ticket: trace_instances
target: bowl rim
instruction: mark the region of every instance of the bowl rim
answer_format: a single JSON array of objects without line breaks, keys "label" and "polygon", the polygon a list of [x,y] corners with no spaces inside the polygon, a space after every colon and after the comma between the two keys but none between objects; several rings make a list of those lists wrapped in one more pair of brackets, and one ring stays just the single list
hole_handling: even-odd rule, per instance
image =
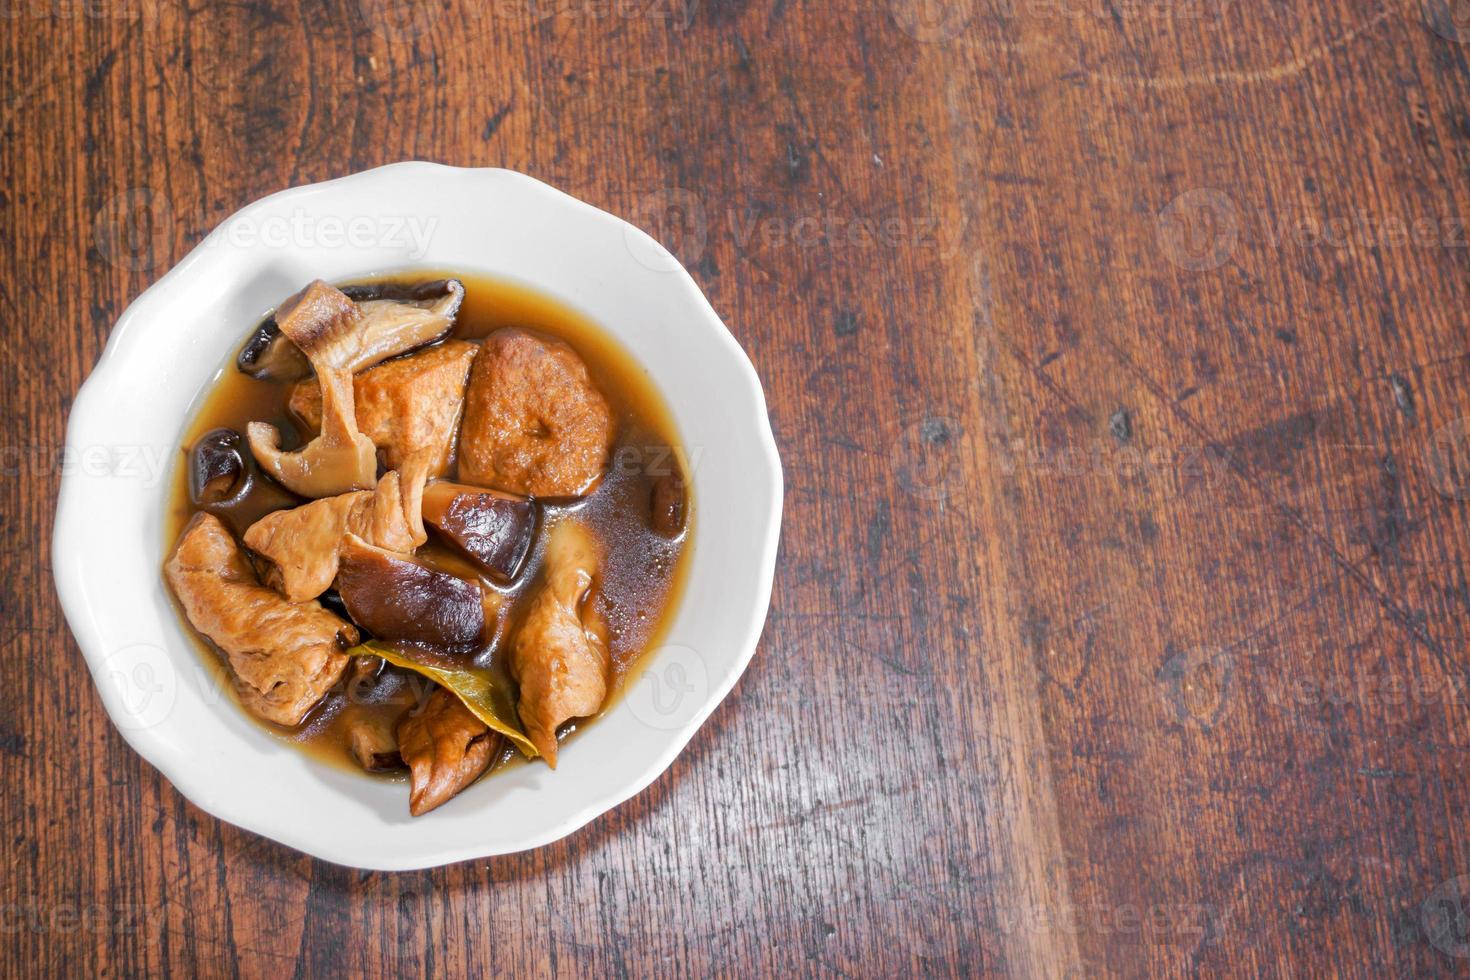
[{"label": "bowl rim", "polygon": [[[302,832],[291,818],[276,821],[234,812],[211,796],[195,765],[155,729],[116,723],[128,711],[116,686],[101,682],[99,674],[108,655],[103,633],[88,614],[88,599],[76,562],[56,560],[70,542],[81,504],[80,477],[63,469],[51,539],[53,575],[63,613],[111,721],[128,744],[188,800],[215,818],[330,863],[369,870],[414,870],[535,849],[565,837],[642,792],[664,773],[733,689],[754,656],[769,611],[784,503],[784,477],[761,382],[751,361],[681,262],[637,226],[523,173],[503,168],[458,167],[418,160],[388,164],[320,182],[293,186],[257,199],[225,218],[175,265],[142,291],[117,318],[98,360],[76,392],[68,414],[65,453],[79,453],[84,421],[101,407],[93,404],[119,371],[120,351],[141,342],[143,311],[159,297],[190,278],[210,247],[232,224],[293,199],[349,189],[392,175],[415,181],[445,177],[502,181],[577,220],[609,224],[667,263],[667,281],[697,315],[689,320],[721,342],[741,383],[741,400],[756,410],[749,422],[767,477],[766,495],[770,503],[763,526],[750,534],[759,551],[759,576],[751,585],[752,611],[727,678],[713,685],[686,723],[670,729],[663,749],[630,780],[592,798],[564,818],[512,846],[447,845],[415,854],[378,853],[367,857],[348,846],[332,847],[320,833]],[[685,599],[694,584],[692,578],[682,589]],[[364,276],[387,270],[363,269]]]}]

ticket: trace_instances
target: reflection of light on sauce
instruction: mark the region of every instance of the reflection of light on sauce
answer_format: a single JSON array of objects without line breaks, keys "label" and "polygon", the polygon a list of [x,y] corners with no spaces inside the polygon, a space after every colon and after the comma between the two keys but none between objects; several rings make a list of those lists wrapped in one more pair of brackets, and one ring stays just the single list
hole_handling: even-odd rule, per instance
[{"label": "reflection of light on sauce", "polygon": [[[572,505],[545,505],[537,540],[515,585],[498,589],[513,602],[496,644],[475,657],[476,666],[505,672],[505,642],[519,625],[522,601],[537,585],[548,528],[572,512],[600,538],[605,558],[598,577],[595,612],[606,624],[616,680],[607,706],[624,690],[641,652],[656,646],[670,619],[689,563],[683,559],[693,531],[672,542],[652,532],[647,523],[651,482],[638,461],[666,469],[673,457],[688,458],[677,442],[677,428],[646,371],[603,329],[559,302],[513,283],[437,270],[425,270],[400,277],[413,282],[453,275],[464,281],[467,290],[454,335],[477,340],[502,327],[516,326],[563,340],[575,347],[619,419],[618,441],[606,476],[593,494]],[[275,734],[302,746],[318,758],[358,770],[347,749],[347,722],[356,714],[399,714],[426,695],[419,678],[389,669],[368,692],[346,693],[347,679],[321,703],[299,729],[289,731],[261,723]],[[235,371],[234,350],[213,386],[202,396],[185,431],[185,449],[211,428],[228,427],[243,433],[248,421],[268,421],[280,427],[288,448],[301,440],[302,432],[285,408],[292,386],[255,380]],[[255,489],[235,505],[217,512],[238,536],[263,514],[303,502],[266,480],[257,480]],[[194,511],[189,498],[184,451],[173,475],[166,517],[164,550],[167,555]],[[474,566],[432,539],[418,554],[428,562],[461,575],[475,575]],[[210,643],[195,635],[209,662],[218,672],[226,670]],[[256,324],[240,324],[240,343]],[[564,729],[564,737],[579,727],[574,722]],[[687,506],[692,526],[694,506]]]}]

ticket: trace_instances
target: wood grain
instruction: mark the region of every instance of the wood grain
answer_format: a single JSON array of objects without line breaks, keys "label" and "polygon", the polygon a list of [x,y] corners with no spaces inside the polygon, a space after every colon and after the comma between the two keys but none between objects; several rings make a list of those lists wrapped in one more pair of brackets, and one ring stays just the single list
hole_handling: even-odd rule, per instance
[{"label": "wood grain", "polygon": [[[162,4],[154,0],[14,0],[0,13],[3,416],[0,739],[5,775],[0,974],[29,975],[615,974],[1429,975],[1466,969],[1470,709],[1467,469],[1470,398],[1466,329],[1470,298],[1470,26],[1463,1],[1232,4],[1210,0],[884,0],[857,5],[771,0],[457,0]],[[68,404],[125,305],[231,211],[265,193],[405,158],[518,168],[653,229],[681,253],[762,374],[786,468],[788,503],[773,608],[758,657],[731,697],[654,787],[569,839],[530,854],[409,875],[360,874],[314,861],[203,816],[133,754],[109,723],[57,607],[48,545]]]}]

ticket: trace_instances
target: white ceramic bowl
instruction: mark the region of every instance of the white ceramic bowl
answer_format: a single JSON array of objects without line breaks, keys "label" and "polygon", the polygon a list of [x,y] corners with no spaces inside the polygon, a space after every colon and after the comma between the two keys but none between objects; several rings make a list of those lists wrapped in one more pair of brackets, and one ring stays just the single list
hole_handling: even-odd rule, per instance
[{"label": "white ceramic bowl", "polygon": [[[134,748],[195,804],[219,818],[332,862],[370,869],[412,869],[533,848],[560,838],[642,790],[665,770],[739,678],[754,652],[767,611],[776,555],[783,490],[780,465],[756,371],[688,274],[656,241],[621,220],[513,171],[404,163],[271,195],[235,214],[127,309],[72,408],[54,538],[55,577],[63,608],[112,719]],[[536,287],[583,312],[617,336],[647,369],[669,403],[685,448],[698,457],[691,476],[697,516],[688,583],[663,645],[649,654],[648,668],[587,735],[570,742],[555,772],[540,764],[520,766],[481,781],[450,803],[423,818],[409,818],[405,784],[377,781],[315,761],[246,718],[206,665],[170,606],[161,577],[165,500],[190,410],[264,312],[315,276],[331,280],[414,267],[483,272]]]}]

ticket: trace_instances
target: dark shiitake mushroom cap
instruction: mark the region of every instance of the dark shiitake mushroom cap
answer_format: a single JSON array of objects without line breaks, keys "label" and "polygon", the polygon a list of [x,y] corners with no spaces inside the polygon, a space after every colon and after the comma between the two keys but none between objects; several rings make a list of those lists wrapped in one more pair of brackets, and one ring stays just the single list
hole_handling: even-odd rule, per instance
[{"label": "dark shiitake mushroom cap", "polygon": [[195,507],[205,508],[229,504],[242,498],[249,492],[253,476],[250,458],[245,451],[245,443],[241,434],[230,428],[217,428],[206,433],[191,447],[188,457],[188,479],[190,498]]},{"label": "dark shiitake mushroom cap", "polygon": [[517,576],[532,545],[536,521],[536,505],[528,498],[442,481],[425,487],[422,502],[423,519],[502,584],[512,582]]},{"label": "dark shiitake mushroom cap", "polygon": [[311,364],[298,347],[282,334],[274,315],[268,317],[253,331],[237,357],[237,368],[246,375],[262,380],[277,382],[297,381],[312,375]]},{"label": "dark shiitake mushroom cap", "polygon": [[[360,321],[354,328],[361,349],[340,366],[356,371],[444,338],[452,328],[464,296],[464,285],[457,279],[438,279],[417,284],[373,283],[343,287],[339,292],[359,307]],[[237,356],[237,368],[248,376],[275,382],[299,381],[312,375],[312,367],[304,353],[281,330],[275,313],[258,325]],[[299,293],[282,303],[283,311],[301,297]]]},{"label": "dark shiitake mushroom cap", "polygon": [[486,593],[479,583],[431,568],[409,556],[374,547],[355,535],[343,538],[337,588],[353,621],[378,638],[422,643],[441,650],[466,650],[479,644],[486,635],[487,619],[494,626],[493,617],[486,617]]},{"label": "dark shiitake mushroom cap", "polygon": [[341,287],[341,291],[355,302],[360,303],[376,300],[388,300],[400,302],[425,303],[453,294],[457,297],[453,308],[446,311],[449,316],[456,316],[463,293],[463,287],[459,280],[447,278],[411,284],[383,282],[349,285]]}]

